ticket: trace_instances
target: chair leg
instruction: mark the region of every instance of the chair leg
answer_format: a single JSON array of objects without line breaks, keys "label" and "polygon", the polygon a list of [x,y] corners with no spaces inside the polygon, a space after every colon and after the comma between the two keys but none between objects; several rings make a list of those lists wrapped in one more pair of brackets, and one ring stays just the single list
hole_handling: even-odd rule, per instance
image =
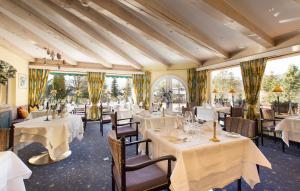
[{"label": "chair leg", "polygon": [[285,144],[283,140],[282,141],[282,151],[285,152]]},{"label": "chair leg", "polygon": [[[140,145],[136,144],[136,155],[138,155],[138,146]],[[136,141],[138,141],[138,135],[136,135]]]},{"label": "chair leg", "polygon": [[113,175],[112,178],[112,191],[115,191],[115,181]]},{"label": "chair leg", "polygon": [[130,135],[130,142],[132,142],[132,137]]},{"label": "chair leg", "polygon": [[261,134],[261,145],[264,146],[263,136],[264,136],[262,131]]},{"label": "chair leg", "polygon": [[100,130],[102,137],[103,135],[103,125],[100,121]]},{"label": "chair leg", "polygon": [[241,178],[237,180],[237,190],[240,191],[242,190],[241,185]]},{"label": "chair leg", "polygon": [[276,145],[276,132],[274,130],[274,136],[273,134],[274,138],[274,142]]},{"label": "chair leg", "polygon": [[258,174],[260,174],[260,169],[259,165],[256,165],[257,167]]}]

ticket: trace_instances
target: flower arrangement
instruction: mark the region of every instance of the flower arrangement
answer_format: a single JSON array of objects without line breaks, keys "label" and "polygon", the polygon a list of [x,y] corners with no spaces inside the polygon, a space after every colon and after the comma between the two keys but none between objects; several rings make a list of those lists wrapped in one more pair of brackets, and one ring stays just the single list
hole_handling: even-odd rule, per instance
[{"label": "flower arrangement", "polygon": [[167,90],[164,88],[162,88],[161,91],[161,97],[162,101],[166,102],[167,108],[169,108],[169,107],[172,102],[172,98],[173,94],[172,90]]},{"label": "flower arrangement", "polygon": [[50,91],[49,101],[51,110],[54,111],[56,111],[57,107],[57,101],[56,97],[57,93],[57,90],[53,89]]},{"label": "flower arrangement", "polygon": [[14,67],[7,63],[1,60],[0,61],[0,84],[6,85],[8,81],[9,78],[14,78],[16,73],[16,69]]}]

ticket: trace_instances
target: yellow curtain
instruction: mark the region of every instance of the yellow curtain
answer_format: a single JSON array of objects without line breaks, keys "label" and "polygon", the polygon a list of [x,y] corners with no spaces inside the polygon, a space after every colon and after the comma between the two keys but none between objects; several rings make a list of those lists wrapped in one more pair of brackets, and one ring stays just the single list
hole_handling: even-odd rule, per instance
[{"label": "yellow curtain", "polygon": [[198,90],[197,99],[197,101],[196,102],[198,106],[201,106],[207,99],[208,80],[208,70],[197,71],[197,86],[198,87],[194,88]]},{"label": "yellow curtain", "polygon": [[100,114],[98,109],[97,104],[100,100],[100,96],[105,79],[105,73],[97,72],[88,72],[87,77],[88,82],[88,86],[89,98],[92,104],[91,108],[90,109],[90,113],[89,118],[95,120],[100,118]]},{"label": "yellow curtain", "polygon": [[49,70],[39,69],[29,69],[29,105],[32,107],[34,107],[41,104],[43,100],[45,94],[46,86],[48,78]]},{"label": "yellow curtain", "polygon": [[150,86],[151,80],[151,73],[148,71],[146,71],[144,77],[144,88],[143,88],[145,92],[145,109],[147,109],[147,111],[150,107],[150,98],[151,90]]},{"label": "yellow curtain", "polygon": [[241,62],[240,65],[243,81],[244,91],[245,91],[246,101],[248,105],[248,111],[246,117],[248,119],[254,120],[257,116],[257,112],[256,107],[258,99],[259,92],[261,87],[261,84],[265,69],[267,60],[267,58],[262,58],[258,59],[244,62]]},{"label": "yellow curtain", "polygon": [[196,101],[196,93],[197,95],[196,88],[197,83],[196,76],[197,76],[196,69],[194,68],[190,69],[187,70],[188,80],[187,78],[188,82],[188,86],[189,98],[188,102],[192,104],[190,105],[194,105]]},{"label": "yellow curtain", "polygon": [[144,80],[144,75],[138,74],[134,74],[132,75],[133,77],[133,82],[134,90],[136,97],[136,101],[138,105],[141,102],[143,102],[144,88],[143,90]]}]

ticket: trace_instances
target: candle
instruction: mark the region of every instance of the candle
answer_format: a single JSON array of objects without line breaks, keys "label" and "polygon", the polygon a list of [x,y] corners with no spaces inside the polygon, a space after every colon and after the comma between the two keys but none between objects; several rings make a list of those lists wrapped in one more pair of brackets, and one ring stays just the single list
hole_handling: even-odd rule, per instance
[{"label": "candle", "polygon": [[216,133],[216,128],[217,122],[215,121],[213,121],[213,136],[210,140],[210,141],[215,142],[219,142],[221,141],[217,138]]}]

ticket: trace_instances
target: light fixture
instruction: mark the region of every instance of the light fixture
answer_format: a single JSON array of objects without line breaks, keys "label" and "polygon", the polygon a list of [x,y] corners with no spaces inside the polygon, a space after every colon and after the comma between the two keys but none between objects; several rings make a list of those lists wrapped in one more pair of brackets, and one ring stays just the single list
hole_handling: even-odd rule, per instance
[{"label": "light fixture", "polygon": [[[61,67],[62,64],[63,66],[65,63],[64,59],[63,61],[62,59],[62,55],[60,53],[56,52],[53,50],[47,49],[49,48],[44,48],[46,51],[47,57],[48,55],[53,62],[54,60],[57,61],[57,66],[59,71]],[[47,60],[45,57],[44,62],[44,64],[47,64]]]},{"label": "light fixture", "polygon": [[90,2],[88,1],[90,0],[79,0],[79,2],[80,2],[82,6],[87,7],[88,7]]},{"label": "light fixture", "polygon": [[284,91],[283,90],[279,84],[277,84],[272,91],[272,92],[277,94],[277,113],[280,114],[279,107],[279,98],[280,94]]},{"label": "light fixture", "polygon": [[217,95],[218,91],[217,88],[214,88],[212,92],[213,93],[215,94],[214,101],[215,104],[217,101]]}]

